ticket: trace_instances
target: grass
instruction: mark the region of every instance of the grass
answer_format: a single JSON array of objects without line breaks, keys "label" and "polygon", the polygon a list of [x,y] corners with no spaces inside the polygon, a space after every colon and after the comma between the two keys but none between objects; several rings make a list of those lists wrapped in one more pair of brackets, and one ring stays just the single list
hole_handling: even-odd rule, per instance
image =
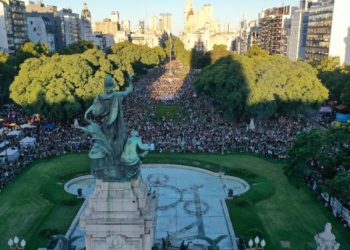
[{"label": "grass", "polygon": [[[227,174],[238,176],[250,182],[251,188],[247,193],[226,202],[227,203],[236,234],[246,239],[258,235],[264,237],[267,242],[267,250],[275,250],[282,249],[280,241],[290,241],[291,249],[301,250],[314,243],[313,237],[317,233],[322,231],[326,222],[331,222],[333,226],[333,231],[341,245],[341,249],[350,249],[350,233],[344,229],[340,223],[332,217],[331,213],[304,187],[297,188],[289,182],[283,172],[283,162],[276,162],[246,154],[231,154],[222,156],[218,154],[177,154],[164,153],[160,154],[152,154],[147,157],[145,163],[169,163],[189,165],[216,171],[223,168]],[[33,250],[37,247],[47,245],[47,239],[41,235],[48,229],[54,230],[63,233],[67,230],[81,203],[74,203],[69,206],[64,204],[71,203],[76,199],[63,191],[63,182],[88,171],[88,160],[86,155],[73,154],[60,157],[47,161],[36,162],[33,166],[22,173],[15,182],[7,186],[0,196],[0,249],[5,249],[8,238],[16,234],[28,240],[29,244],[28,250]]]},{"label": "grass", "polygon": [[50,232],[64,234],[65,233],[82,204],[82,200],[77,200],[76,197],[68,194],[64,191],[63,186],[64,182],[80,174],[88,172],[89,161],[86,155],[75,154],[58,157],[48,161],[39,161],[29,167],[0,193],[0,249],[7,249],[7,240],[16,235],[27,240],[27,249],[29,250],[47,246],[49,238],[44,236]]},{"label": "grass", "polygon": [[174,121],[178,120],[178,106],[175,104],[157,104],[156,106],[155,119],[158,121],[162,120],[163,116],[164,117],[168,120],[174,120]]},{"label": "grass", "polygon": [[350,233],[344,229],[344,228],[309,190],[302,186],[298,188],[294,185],[291,185],[283,171],[283,162],[278,162],[272,161],[246,154],[231,154],[222,156],[217,154],[158,154],[147,157],[147,162],[173,163],[196,166],[216,171],[223,167],[226,173],[240,177],[246,180],[251,185],[251,189],[247,193],[227,202],[231,218],[236,234],[247,240],[259,234],[265,238],[267,242],[266,250],[275,250],[282,249],[280,241],[289,241],[292,249],[300,250],[305,249],[309,246],[314,246],[314,235],[319,232],[323,231],[326,222],[331,222],[333,227],[333,232],[336,236],[338,241],[341,245],[341,249],[350,249]]}]

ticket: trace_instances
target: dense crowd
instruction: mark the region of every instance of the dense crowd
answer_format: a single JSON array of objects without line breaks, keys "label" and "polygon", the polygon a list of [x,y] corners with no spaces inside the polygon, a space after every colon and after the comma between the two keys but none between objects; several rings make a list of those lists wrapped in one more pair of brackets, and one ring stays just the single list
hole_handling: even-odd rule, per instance
[{"label": "dense crowd", "polygon": [[[198,76],[199,71],[189,71],[176,62],[172,62],[171,68],[169,64],[163,67],[156,67],[148,71],[147,75],[141,77],[135,82],[134,91],[124,102],[124,114],[129,130],[137,129],[145,142],[154,143],[158,152],[168,151],[173,152],[250,152],[267,156],[273,158],[285,158],[293,139],[300,131],[309,129],[315,126],[304,122],[299,118],[288,118],[282,117],[265,121],[255,122],[255,130],[246,122],[239,122],[227,121],[220,112],[215,109],[215,105],[210,98],[197,95],[194,89],[194,82]],[[22,129],[21,137],[8,137],[6,132],[0,133],[0,143],[10,141],[6,148],[17,148],[20,154],[18,159],[14,161],[0,161],[0,189],[11,180],[23,169],[34,160],[53,157],[67,153],[85,151],[91,147],[91,139],[71,125],[57,124],[49,127],[45,126],[46,121],[37,121],[34,129]],[[32,120],[24,115],[18,107],[9,105],[1,110],[1,115],[7,117],[7,123],[18,124]],[[174,120],[164,117],[157,119],[156,106],[160,104],[174,104],[179,108]],[[24,146],[20,144],[20,139],[27,136],[36,138],[36,144],[32,146]],[[11,126],[9,130],[16,128]]]},{"label": "dense crowd", "polygon": [[[127,98],[124,107],[126,118],[130,129],[137,128],[144,140],[155,144],[158,151],[185,152],[250,152],[271,157],[285,158],[287,150],[296,134],[303,130],[311,129],[314,125],[304,122],[300,118],[290,118],[282,117],[265,121],[256,122],[252,128],[247,122],[237,122],[227,121],[214,107],[214,103],[210,98],[196,95],[193,84],[198,76],[198,71],[186,71],[177,65],[173,65],[171,75],[168,67],[151,69],[147,75],[136,82],[133,94]],[[156,107],[159,103],[168,104],[175,104],[180,108],[175,119],[156,119]]]},{"label": "dense crowd", "polygon": [[[7,160],[7,154],[0,162],[0,190],[18,174],[22,170],[28,166],[33,161],[39,159],[44,159],[72,152],[78,152],[88,150],[91,143],[90,139],[76,129],[72,129],[71,125],[56,124],[49,126],[44,125],[48,122],[42,121],[35,122],[36,126],[30,129],[21,129],[19,124],[29,120],[18,107],[9,105],[1,110],[2,116],[6,118],[6,124],[3,128],[0,134],[0,145],[2,142],[4,146],[0,151],[3,152],[8,149],[17,149],[19,153],[18,159],[11,161]],[[37,139],[34,145],[23,145],[20,141],[27,136]],[[19,136],[8,136],[9,132],[14,130],[19,130],[22,134]],[[5,147],[5,142],[8,142],[8,144]]]}]

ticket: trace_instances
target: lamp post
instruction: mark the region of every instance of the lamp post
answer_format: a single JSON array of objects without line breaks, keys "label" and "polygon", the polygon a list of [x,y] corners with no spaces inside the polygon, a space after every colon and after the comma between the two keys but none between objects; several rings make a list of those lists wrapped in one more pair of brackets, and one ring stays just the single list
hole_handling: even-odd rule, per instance
[{"label": "lamp post", "polygon": [[248,246],[249,246],[248,250],[263,250],[266,245],[266,242],[263,238],[261,241],[257,235],[254,240],[254,242],[251,238],[248,242]]},{"label": "lamp post", "polygon": [[169,54],[170,52],[170,57],[169,68],[170,70],[169,75],[172,76],[172,64],[171,66],[172,60],[172,45],[173,47],[172,40],[172,35],[170,32],[169,34],[170,40],[169,38],[170,46],[170,50]]},{"label": "lamp post", "polygon": [[12,239],[11,237],[8,241],[9,250],[24,250],[26,245],[26,242],[23,238],[20,242],[20,239],[16,236]]}]

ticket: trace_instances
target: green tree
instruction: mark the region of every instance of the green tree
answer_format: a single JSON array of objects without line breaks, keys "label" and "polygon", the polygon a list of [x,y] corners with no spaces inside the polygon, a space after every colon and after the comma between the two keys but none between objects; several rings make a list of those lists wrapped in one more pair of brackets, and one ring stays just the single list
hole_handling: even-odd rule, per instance
[{"label": "green tree", "polygon": [[350,85],[350,71],[348,66],[341,65],[338,57],[328,57],[318,63],[313,63],[318,71],[318,76],[321,81],[330,91],[330,97],[335,100],[339,101],[344,99],[346,103],[350,103],[348,101],[347,94],[343,94],[344,90],[348,92],[348,89],[345,90],[346,87]]},{"label": "green tree", "polygon": [[350,200],[350,172],[344,171],[339,173],[332,179],[328,179],[325,183],[324,187],[327,192],[329,192],[330,195],[335,197],[342,201],[344,204],[349,198]]},{"label": "green tree", "polygon": [[23,107],[28,113],[38,112],[54,120],[60,120],[71,119],[88,106],[96,95],[101,92],[103,88],[102,84],[106,73],[113,75],[119,83],[119,87],[122,87],[124,83],[124,77],[127,73],[114,66],[106,57],[102,51],[96,49],[86,50],[83,54],[61,55],[57,54],[51,57],[44,57],[27,59],[21,66],[21,70],[10,87],[10,96],[12,100]]},{"label": "green tree", "polygon": [[285,57],[279,56],[271,56],[259,48],[254,46],[243,56],[236,54],[220,59],[213,64],[203,69],[196,86],[199,93],[208,95],[212,97],[220,104],[219,106],[227,115],[238,118],[249,116],[260,118],[267,118],[276,114],[294,114],[302,112],[308,109],[317,107],[328,99],[328,91],[322,84],[317,77],[317,71],[308,64],[300,61],[294,62]]},{"label": "green tree", "polygon": [[213,48],[213,50],[209,52],[210,56],[211,64],[215,63],[215,62],[224,57],[230,56],[233,53],[227,50],[227,45],[214,45]]},{"label": "green tree", "polygon": [[84,40],[77,42],[73,43],[68,46],[64,48],[60,51],[60,54],[68,55],[75,54],[79,54],[85,52],[86,50],[93,49],[97,49],[97,45],[93,42],[85,40]]},{"label": "green tree", "polygon": [[[172,52],[172,57],[174,60],[174,58],[181,62],[183,65],[187,66],[191,66],[191,51],[187,51],[184,46],[183,42],[179,38],[175,36],[171,36],[165,43],[165,47],[164,49],[167,56],[169,59],[170,53],[170,43],[172,46],[171,50]],[[171,43],[170,41],[171,38]]]}]

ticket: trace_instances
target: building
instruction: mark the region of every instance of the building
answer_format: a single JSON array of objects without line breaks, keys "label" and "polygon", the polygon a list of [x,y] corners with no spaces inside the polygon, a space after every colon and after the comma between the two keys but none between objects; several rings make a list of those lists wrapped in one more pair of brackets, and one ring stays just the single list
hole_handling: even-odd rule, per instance
[{"label": "building", "polygon": [[121,22],[120,26],[121,30],[127,32],[131,32],[131,24],[130,20],[121,20]]},{"label": "building", "polygon": [[143,33],[139,32],[135,32],[130,34],[130,42],[137,45],[145,45],[151,48],[155,47],[160,45],[160,37],[153,32],[145,32]]},{"label": "building", "polygon": [[81,31],[79,14],[73,13],[71,9],[63,9],[58,12],[58,13],[61,19],[61,24],[63,36],[64,46],[68,46],[81,40]]},{"label": "building", "polygon": [[103,34],[107,34],[115,36],[118,32],[119,31],[120,31],[119,14],[118,12],[113,11],[111,17],[112,18],[107,18],[100,22],[95,22],[94,31],[95,32],[99,32]]},{"label": "building", "polygon": [[248,49],[254,45],[258,45],[259,43],[259,27],[257,21],[258,20],[253,20],[248,23],[248,28],[247,47]]},{"label": "building", "polygon": [[307,60],[315,61],[319,61],[329,56],[338,56],[341,62],[350,65],[350,19],[348,17],[350,6],[350,0],[320,0],[309,8],[309,17],[306,47],[305,52]]},{"label": "building", "polygon": [[27,22],[27,26],[28,36],[29,40],[36,44],[39,43],[45,43],[48,47],[51,52],[55,52],[56,48],[55,44],[54,23],[49,18],[35,14],[28,13],[26,18]]},{"label": "building", "polygon": [[162,13],[158,16],[151,16],[149,19],[148,31],[153,32],[157,33],[155,34],[161,35],[165,33],[170,34],[172,33],[172,14],[168,13]]},{"label": "building", "polygon": [[305,52],[307,36],[309,19],[309,8],[318,0],[301,0],[300,3],[299,8],[292,9],[291,18],[291,29],[288,46],[288,56],[291,60],[295,61],[299,58],[301,59],[305,59]]},{"label": "building", "polygon": [[25,7],[24,2],[17,0],[0,0],[0,50],[9,53],[15,53],[19,48],[27,39],[27,33],[26,18]]},{"label": "building", "polygon": [[[47,43],[51,51],[52,46],[51,41],[51,34],[53,34],[54,40],[54,47],[55,45],[54,51],[60,51],[64,46],[64,42],[62,28],[62,24],[61,19],[58,14],[58,7],[49,5],[46,6],[41,3],[34,3],[30,2],[26,5],[27,19],[28,31],[28,35],[30,40],[35,43],[39,41]],[[42,23],[40,19],[44,21],[45,25],[45,29],[43,28]],[[29,17],[38,21],[31,20],[28,22],[28,17]],[[35,32],[39,30],[41,32]],[[46,35],[45,32],[49,32]],[[31,21],[34,23],[29,22]]]},{"label": "building", "polygon": [[279,54],[286,55],[288,48],[288,39],[290,34],[291,22],[291,6],[284,6],[280,7],[265,9],[261,12],[259,20],[259,46],[267,51],[271,54]]},{"label": "building", "polygon": [[159,15],[158,28],[158,29],[162,34],[164,33],[171,34],[172,32],[172,15],[169,13],[163,13]]},{"label": "building", "polygon": [[80,38],[81,36],[81,40],[92,41],[94,40],[93,37],[92,29],[91,24],[91,13],[89,10],[86,2],[84,2],[84,6],[82,11],[81,14],[81,25],[80,23],[81,28],[80,29],[81,33]]},{"label": "building", "polygon": [[184,17],[184,30],[180,36],[180,38],[184,44],[186,50],[190,50],[194,48],[199,51],[208,51],[212,50],[214,45],[226,45],[228,49],[232,49],[232,45],[234,42],[237,36],[236,32],[221,32],[219,23],[213,17],[214,10],[212,6],[208,4],[204,5],[201,9],[197,10],[193,8],[192,0],[186,0],[185,6]]}]

